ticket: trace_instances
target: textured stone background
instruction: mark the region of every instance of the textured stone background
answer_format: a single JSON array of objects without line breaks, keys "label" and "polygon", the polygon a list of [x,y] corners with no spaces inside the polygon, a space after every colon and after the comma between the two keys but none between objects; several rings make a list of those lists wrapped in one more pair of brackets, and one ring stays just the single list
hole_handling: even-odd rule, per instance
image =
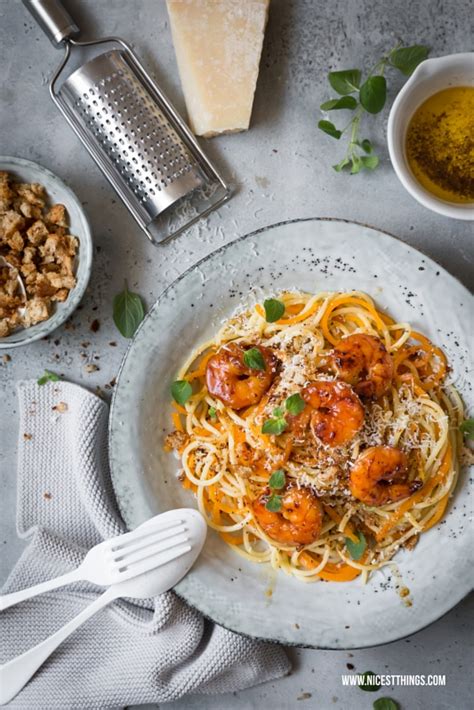
[{"label": "textured stone background", "polygon": [[[225,242],[264,225],[295,217],[334,216],[357,220],[386,230],[424,251],[465,283],[472,282],[474,253],[472,223],[449,220],[423,209],[405,192],[391,169],[385,142],[386,114],[367,121],[364,133],[376,143],[382,164],[376,173],[352,177],[337,174],[330,168],[344,149],[316,129],[319,102],[329,97],[325,73],[330,69],[372,64],[377,57],[401,39],[404,43],[424,42],[432,46],[432,56],[472,50],[472,0],[334,0],[328,3],[315,0],[273,0],[250,132],[206,141],[205,148],[235,185],[237,193],[225,208],[180,238],[157,250],[147,242],[48,97],[47,80],[60,58],[18,0],[0,0],[0,154],[15,155],[38,161],[66,180],[82,201],[92,223],[96,252],[90,287],[70,326],[59,329],[51,338],[11,352],[11,362],[0,364],[1,577],[5,577],[21,549],[14,528],[17,410],[14,384],[19,379],[38,376],[46,367],[92,389],[100,387],[107,397],[127,344],[115,330],[112,320],[112,298],[122,287],[124,276],[150,306],[163,288],[189,266]],[[463,709],[471,705],[467,677],[473,658],[468,619],[472,619],[473,600],[465,600],[445,618],[415,636],[387,646],[352,653],[291,650],[295,664],[293,674],[286,679],[225,698],[195,698],[170,704],[170,708],[219,709],[318,707],[368,709],[381,693],[368,694],[356,689],[342,689],[340,677],[349,662],[359,671],[398,673],[447,673],[447,688],[394,688],[382,693],[398,700],[403,708]],[[70,0],[66,4],[84,30],[84,38],[116,33],[131,42],[144,62],[179,109],[184,110],[164,0]],[[402,77],[391,71],[389,82],[391,99],[402,84]],[[84,368],[87,363],[95,363],[101,369],[88,375]],[[99,331],[91,332],[92,321],[99,320]]]}]

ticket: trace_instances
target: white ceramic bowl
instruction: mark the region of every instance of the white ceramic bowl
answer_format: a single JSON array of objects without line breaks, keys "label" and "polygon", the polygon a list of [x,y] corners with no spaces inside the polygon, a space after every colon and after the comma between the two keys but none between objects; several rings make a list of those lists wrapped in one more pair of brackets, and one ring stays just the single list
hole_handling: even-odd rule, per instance
[{"label": "white ceramic bowl", "polygon": [[405,147],[406,132],[411,118],[419,106],[433,94],[453,86],[474,86],[474,53],[461,53],[427,60],[421,63],[399,93],[393,104],[388,120],[387,137],[390,156],[395,171],[402,184],[413,197],[426,207],[445,216],[466,220],[474,220],[474,205],[449,202],[435,196],[424,188],[417,180],[410,169],[406,158]]},{"label": "white ceramic bowl", "polygon": [[88,284],[91,270],[93,247],[91,231],[88,220],[81,204],[77,197],[63,181],[47,169],[31,161],[16,157],[0,156],[0,170],[12,173],[15,178],[24,182],[37,182],[45,187],[48,198],[52,204],[57,203],[64,204],[68,213],[70,233],[78,238],[79,244],[75,267],[76,285],[70,292],[66,301],[56,304],[53,313],[49,319],[27,328],[21,328],[6,337],[0,338],[0,350],[9,349],[30,343],[44,337],[52,332],[69,318],[80,302]]}]

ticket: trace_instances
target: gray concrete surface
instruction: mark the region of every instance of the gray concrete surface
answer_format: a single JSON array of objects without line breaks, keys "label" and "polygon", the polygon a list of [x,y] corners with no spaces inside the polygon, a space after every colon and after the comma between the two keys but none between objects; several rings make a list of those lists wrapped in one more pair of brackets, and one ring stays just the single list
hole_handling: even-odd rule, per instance
[{"label": "gray concrete surface", "polygon": [[[37,376],[46,368],[60,372],[67,378],[108,395],[127,343],[113,327],[112,298],[122,287],[125,276],[150,306],[163,288],[190,265],[225,242],[264,225],[291,218],[329,215],[357,220],[390,231],[435,259],[467,285],[472,281],[474,252],[472,224],[449,220],[424,209],[407,195],[391,169],[385,144],[386,114],[367,120],[365,134],[376,142],[382,165],[375,173],[351,177],[334,173],[330,167],[341,155],[343,148],[317,130],[319,102],[330,97],[325,77],[328,70],[370,64],[399,39],[406,43],[425,42],[431,46],[433,55],[472,50],[472,0],[335,0],[329,3],[306,0],[273,0],[250,132],[206,141],[206,150],[223,168],[238,192],[221,212],[159,250],[147,242],[49,99],[46,82],[60,55],[54,50],[17,0],[0,0],[0,154],[16,155],[38,161],[65,179],[83,202],[92,223],[96,252],[90,287],[72,322],[48,339],[11,352],[11,362],[1,362],[0,429],[1,511],[0,521],[1,577],[5,577],[23,547],[14,530],[17,412],[15,381]],[[170,710],[274,708],[369,708],[381,694],[395,698],[403,709],[461,709],[472,707],[472,617],[473,599],[464,601],[446,617],[415,636],[387,646],[350,653],[292,649],[294,669],[290,677],[228,697],[186,699],[169,704]],[[70,0],[67,4],[88,37],[117,33],[129,40],[180,110],[183,106],[164,0]],[[446,688],[391,688],[377,694],[342,687],[340,677],[348,663],[357,670],[393,673],[446,673]],[[403,79],[393,71],[389,80],[391,100]],[[88,375],[83,366],[92,361],[101,369]],[[99,331],[90,331],[93,320],[99,320]]]}]

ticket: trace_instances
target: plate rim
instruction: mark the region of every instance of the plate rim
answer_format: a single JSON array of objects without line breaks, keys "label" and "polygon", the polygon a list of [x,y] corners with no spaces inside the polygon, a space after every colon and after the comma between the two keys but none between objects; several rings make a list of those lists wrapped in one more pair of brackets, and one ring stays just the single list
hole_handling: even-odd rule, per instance
[{"label": "plate rim", "polygon": [[[116,491],[116,477],[111,454],[114,435],[113,428],[115,405],[119,389],[121,376],[129,353],[139,333],[147,321],[157,309],[162,298],[188,275],[212,258],[235,244],[275,228],[297,223],[314,222],[335,222],[353,225],[382,234],[402,244],[409,252],[420,255],[434,263],[446,275],[452,279],[472,298],[471,292],[461,281],[432,257],[388,231],[359,221],[336,217],[325,216],[315,217],[293,218],[266,225],[240,236],[210,252],[190,266],[159,293],[155,301],[138,327],[123,356],[116,378],[117,382],[112,396],[107,431],[107,437],[109,454],[110,476],[119,511],[128,529],[130,529],[127,514]],[[326,646],[287,640],[277,636],[269,637],[255,635],[229,626],[204,611],[194,602],[189,601],[180,591],[172,590],[176,595],[189,606],[199,612],[204,617],[228,630],[246,637],[270,643],[277,643],[287,646],[320,650],[340,651],[379,647],[405,639],[424,630],[445,616],[472,593],[472,587],[449,608],[443,610],[431,620],[410,632],[379,643],[362,645]]]}]

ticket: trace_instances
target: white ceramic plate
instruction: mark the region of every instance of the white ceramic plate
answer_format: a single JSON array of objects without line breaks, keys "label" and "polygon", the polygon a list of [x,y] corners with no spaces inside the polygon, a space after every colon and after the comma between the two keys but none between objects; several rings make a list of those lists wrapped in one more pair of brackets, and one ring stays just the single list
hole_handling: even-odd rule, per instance
[{"label": "white ceramic plate", "polygon": [[[452,376],[470,407],[474,404],[470,382],[469,335],[472,331],[472,298],[464,287],[434,262],[403,243],[374,229],[338,220],[303,220],[276,225],[243,237],[209,256],[183,275],[162,294],[139,329],[125,357],[118,380],[110,417],[110,456],[114,488],[123,517],[131,529],[158,511],[193,505],[193,498],[176,479],[177,459],[163,451],[164,434],[170,430],[170,384],[175,378],[178,366],[198,343],[209,338],[238,305],[251,303],[284,289],[298,288],[309,292],[358,289],[370,294],[397,319],[410,322],[444,348],[453,368]],[[377,572],[365,587],[358,580],[341,584],[318,582],[309,585],[242,559],[211,530],[199,561],[175,591],[207,616],[226,627],[249,635],[293,644],[336,649],[370,646],[395,640],[423,628],[453,607],[472,588],[472,532],[468,527],[470,504],[467,475],[462,476],[445,521],[424,535],[413,552],[400,552],[396,558],[404,584],[410,589],[413,607],[405,607],[394,588],[396,581],[386,570]]]},{"label": "white ceramic plate", "polygon": [[93,245],[90,227],[82,205],[74,193],[62,180],[47,169],[40,165],[31,161],[16,157],[0,156],[0,170],[9,172],[18,180],[22,182],[37,182],[44,186],[51,204],[58,203],[64,204],[68,213],[70,233],[78,238],[79,244],[75,266],[76,286],[70,292],[66,301],[56,304],[50,318],[29,328],[19,328],[8,336],[0,339],[0,349],[9,349],[30,343],[44,337],[52,332],[67,320],[79,304],[88,284],[91,271]]}]

